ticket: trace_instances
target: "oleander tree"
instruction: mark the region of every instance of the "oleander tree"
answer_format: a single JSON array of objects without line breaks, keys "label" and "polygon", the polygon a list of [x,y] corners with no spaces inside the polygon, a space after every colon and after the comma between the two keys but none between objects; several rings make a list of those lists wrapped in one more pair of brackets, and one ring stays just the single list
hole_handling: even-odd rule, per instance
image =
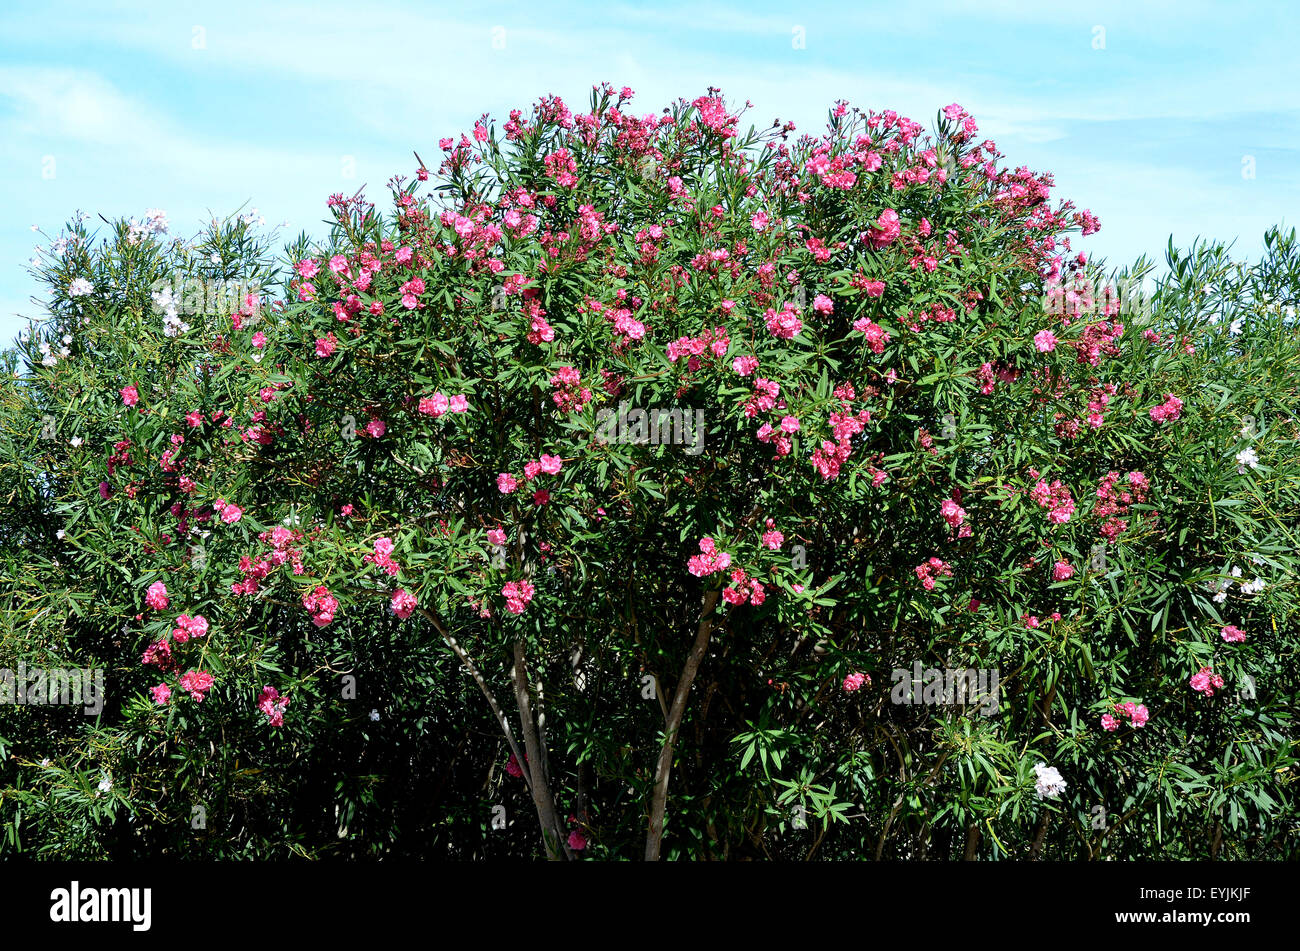
[{"label": "oleander tree", "polygon": [[1294,233],[1269,232],[1263,261],[1235,263],[1219,243],[1167,251],[1169,275],[1155,282],[1148,260],[1116,272],[1072,246],[1098,219],[1051,195],[1052,176],[1010,166],[960,105],[940,110],[931,130],[901,115],[834,104],[823,134],[796,136],[793,124],[750,128],[717,90],[637,118],[629,90],[598,85],[584,114],[553,97],[439,143],[440,161],[390,180],[391,210],[335,194],[324,239],[300,235],[277,252],[251,215],[214,223],[192,241],[170,239],[160,212],[93,234],[79,216],[42,256],[49,314],[5,360],[0,451],[3,661],[106,670],[109,696],[101,714],[17,706],[0,711],[3,849],[53,855],[647,858],[1016,858],[1293,857],[1300,464],[1296,463],[1299,257]]}]

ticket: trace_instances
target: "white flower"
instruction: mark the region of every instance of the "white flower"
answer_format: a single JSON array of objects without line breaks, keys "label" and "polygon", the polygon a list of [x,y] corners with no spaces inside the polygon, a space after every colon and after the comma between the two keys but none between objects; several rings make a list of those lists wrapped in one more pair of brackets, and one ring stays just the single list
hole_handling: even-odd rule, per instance
[{"label": "white flower", "polygon": [[59,349],[59,355],[63,357],[70,357],[70,349],[66,346]]},{"label": "white flower", "polygon": [[41,760],[39,765],[42,767],[48,767],[51,765],[51,761],[48,757]]},{"label": "white flower", "polygon": [[1227,595],[1227,591],[1226,590],[1221,590],[1211,599],[1216,603],[1222,603],[1226,601]]},{"label": "white flower", "polygon": [[83,438],[78,436],[77,437],[73,437],[69,440],[70,444],[73,448],[79,448],[83,443]]},{"label": "white flower", "polygon": [[1253,581],[1243,583],[1239,586],[1240,590],[1243,594],[1253,594],[1263,592],[1266,583],[1260,578],[1256,577]]},{"label": "white flower", "polygon": [[93,285],[85,278],[78,277],[71,282],[68,289],[68,295],[73,297],[86,296],[93,292]]},{"label": "white flower", "polygon": [[1241,578],[1241,569],[1235,565],[1230,572],[1231,577],[1236,578]]},{"label": "white flower", "polygon": [[1265,564],[1265,560],[1260,556],[1256,554],[1251,556],[1251,560],[1253,564],[1260,565]]},{"label": "white flower", "polygon": [[221,264],[221,257],[219,253],[213,252],[210,256],[211,263],[216,264]]},{"label": "white flower", "polygon": [[1058,770],[1041,763],[1035,766],[1036,780],[1036,793],[1039,799],[1047,798],[1056,799],[1065,791],[1066,784]]},{"label": "white flower", "polygon": [[380,714],[377,709],[373,709],[370,711],[369,718],[373,721],[378,721],[380,718]]},{"label": "white flower", "polygon": [[1229,324],[1229,334],[1233,336],[1240,334],[1241,331],[1244,324],[1244,318],[1238,318]]},{"label": "white flower", "polygon": [[65,539],[66,535],[65,530],[61,529],[56,531],[56,538],[61,541]]},{"label": "white flower", "polygon": [[113,784],[110,778],[104,776],[98,785],[99,792],[104,793],[111,791]]},{"label": "white flower", "polygon": [[61,339],[64,344],[70,344],[74,338],[69,334],[65,334]]},{"label": "white flower", "polygon": [[51,350],[51,345],[47,342],[41,342],[38,347],[39,352],[48,355]]},{"label": "white flower", "polygon": [[56,365],[57,361],[57,357],[52,354],[46,354],[41,362],[44,366],[51,367]]},{"label": "white flower", "polygon": [[253,353],[251,357],[254,363],[260,363],[264,356],[263,352],[259,350]]},{"label": "white flower", "polygon": [[1245,474],[1247,467],[1253,469],[1258,468],[1258,457],[1253,448],[1254,447],[1248,447],[1236,454],[1235,459],[1238,465],[1238,474]]},{"label": "white flower", "polygon": [[61,237],[52,244],[51,249],[54,253],[61,256],[66,252],[71,242],[68,237]]}]

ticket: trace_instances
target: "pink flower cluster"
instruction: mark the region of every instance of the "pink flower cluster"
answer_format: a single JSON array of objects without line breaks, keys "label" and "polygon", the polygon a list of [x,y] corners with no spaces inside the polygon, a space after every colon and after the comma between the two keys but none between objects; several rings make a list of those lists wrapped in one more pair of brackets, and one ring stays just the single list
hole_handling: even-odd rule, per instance
[{"label": "pink flower cluster", "polygon": [[282,694],[275,688],[268,685],[263,687],[257,701],[257,708],[266,715],[272,727],[279,727],[283,725],[284,712],[290,702],[290,698]]},{"label": "pink flower cluster", "polygon": [[865,685],[870,685],[871,681],[869,675],[859,672],[855,672],[847,675],[842,685],[845,693],[853,693]]},{"label": "pink flower cluster", "polygon": [[147,589],[146,598],[146,604],[155,611],[161,611],[167,608],[169,604],[169,600],[165,584],[161,581],[156,581]]},{"label": "pink flower cluster", "polygon": [[867,317],[860,317],[853,324],[854,330],[863,333],[869,347],[874,354],[882,354],[886,345],[890,342],[891,335]]},{"label": "pink flower cluster", "polygon": [[744,604],[747,600],[751,605],[758,606],[765,602],[766,595],[763,585],[756,579],[748,577],[744,569],[734,568],[730,576],[732,584],[723,590],[722,595],[725,602],[733,606]]},{"label": "pink flower cluster", "polygon": [[136,386],[132,384],[122,388],[120,392],[123,404],[127,406],[135,406],[138,402],[139,396]]},{"label": "pink flower cluster", "polygon": [[552,399],[561,412],[570,413],[582,410],[592,399],[591,389],[581,385],[580,374],[573,366],[563,366],[550,378],[550,383],[553,388]]},{"label": "pink flower cluster", "polygon": [[1234,625],[1226,625],[1221,630],[1221,635],[1224,641],[1230,643],[1237,643],[1244,642],[1246,638],[1245,632]]},{"label": "pink flower cluster", "polygon": [[338,608],[338,600],[333,597],[325,586],[321,585],[312,590],[305,592],[301,601],[311,615],[311,622],[318,627],[323,627],[331,623]]},{"label": "pink flower cluster", "polygon": [[700,357],[707,356],[720,358],[724,356],[730,344],[730,339],[724,326],[711,329],[706,328],[696,337],[683,336],[669,344],[665,350],[670,361],[675,363],[682,356],[688,357],[687,369],[692,372],[700,366]]},{"label": "pink flower cluster", "polygon": [[502,595],[506,600],[508,610],[513,614],[522,614],[533,598],[535,591],[534,585],[526,581],[512,581],[506,583],[501,590]]},{"label": "pink flower cluster", "polygon": [[1149,414],[1152,420],[1160,423],[1179,420],[1184,403],[1171,393],[1166,395],[1165,402],[1150,409]]},{"label": "pink flower cluster", "polygon": [[[1044,480],[1040,479],[1030,491],[1030,496],[1040,507],[1049,509],[1048,520],[1053,524],[1062,524],[1069,521],[1075,509],[1075,502],[1068,487],[1059,480],[1054,480],[1050,485]],[[1037,473],[1031,469],[1031,477],[1038,478]]]},{"label": "pink flower cluster", "polygon": [[951,577],[953,573],[951,566],[936,557],[932,557],[918,566],[914,570],[925,590],[929,591],[935,588],[937,577]]},{"label": "pink flower cluster", "polygon": [[1213,696],[1216,689],[1222,688],[1224,684],[1223,678],[1215,673],[1208,667],[1203,667],[1189,679],[1189,684],[1194,691],[1201,692],[1207,697]]},{"label": "pink flower cluster", "polygon": [[390,558],[395,546],[391,538],[381,537],[375,541],[373,553],[367,553],[362,560],[367,563],[372,563],[383,570],[390,576],[396,576],[401,570],[400,565]]},{"label": "pink flower cluster", "polygon": [[418,403],[418,413],[436,418],[448,413],[465,413],[469,409],[466,395],[454,395],[449,398],[441,392],[435,392],[432,397],[421,397]]},{"label": "pink flower cluster", "polygon": [[189,639],[203,637],[208,631],[208,623],[202,615],[191,617],[182,613],[177,619],[176,626],[172,631],[172,639],[177,643],[186,643]]},{"label": "pink flower cluster", "polygon": [[207,691],[214,685],[214,677],[208,672],[201,670],[190,670],[181,676],[179,683],[181,688],[187,692],[195,702],[201,702],[205,699]]},{"label": "pink flower cluster", "polygon": [[[1149,721],[1149,712],[1144,705],[1130,701],[1123,704],[1115,704],[1114,709],[1118,715],[1129,718],[1131,726],[1139,729]],[[1108,713],[1101,716],[1101,725],[1104,730],[1112,732],[1118,729],[1120,722],[1114,715]]]},{"label": "pink flower cluster", "polygon": [[717,550],[714,540],[710,537],[704,537],[699,542],[699,547],[701,554],[691,556],[688,560],[688,570],[693,576],[704,577],[728,568],[731,563],[731,554]]},{"label": "pink flower cluster", "polygon": [[403,620],[408,619],[418,606],[418,602],[415,596],[403,589],[399,589],[393,593],[390,602],[390,608],[395,616]]},{"label": "pink flower cluster", "polygon": [[231,524],[238,522],[242,518],[243,510],[239,507],[227,502],[223,499],[218,499],[213,505],[213,509],[220,514],[222,523]]},{"label": "pink flower cluster", "polygon": [[823,440],[820,447],[813,451],[810,461],[823,479],[828,481],[836,478],[852,453],[851,437],[864,431],[871,418],[870,410],[863,409],[856,414],[849,412],[855,394],[851,385],[843,384],[835,389],[834,395],[840,399],[844,412],[833,412],[828,416],[835,442]]},{"label": "pink flower cluster", "polygon": [[1119,517],[1128,513],[1131,504],[1146,502],[1150,483],[1142,471],[1132,471],[1127,474],[1127,488],[1115,488],[1120,478],[1118,472],[1111,470],[1101,481],[1096,493],[1098,500],[1093,512],[1095,517],[1106,520],[1099,530],[1100,534],[1112,543],[1128,528],[1128,522]]},{"label": "pink flower cluster", "polygon": [[770,307],[765,313],[765,321],[768,331],[779,339],[791,339],[799,333],[803,326],[800,316],[800,309],[791,302],[786,302],[779,313]]},{"label": "pink flower cluster", "polygon": [[870,228],[868,233],[867,238],[872,247],[879,249],[889,245],[901,235],[901,225],[898,213],[893,209],[887,209],[879,215],[874,227]]}]

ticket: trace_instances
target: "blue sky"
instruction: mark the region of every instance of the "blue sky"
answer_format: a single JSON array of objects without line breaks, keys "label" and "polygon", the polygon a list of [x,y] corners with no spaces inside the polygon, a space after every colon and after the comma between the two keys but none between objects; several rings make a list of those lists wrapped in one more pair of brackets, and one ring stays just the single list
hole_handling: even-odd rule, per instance
[{"label": "blue sky", "polygon": [[482,112],[499,116],[552,92],[581,107],[593,82],[634,87],[640,114],[719,85],[730,101],[755,103],[749,118],[762,125],[779,116],[815,133],[836,98],[874,109],[893,108],[929,126],[937,109],[955,100],[971,111],[1013,164],[1056,173],[1056,192],[1099,215],[1103,229],[1080,246],[1117,264],[1201,236],[1237,241],[1238,254],[1255,255],[1268,226],[1300,219],[1300,4],[1161,2],[1063,4],[998,2],[854,3],[688,3],[462,4],[388,2],[30,3],[8,0],[0,11],[0,336],[6,342],[40,308],[28,300],[39,289],[24,271],[42,227],[51,236],[74,211],[141,217],[147,207],[167,210],[174,234],[192,235],[206,219],[247,205],[290,232],[318,229],[328,194],[360,188],[381,199],[388,176],[414,168],[413,149],[431,160],[439,137],[468,130]]}]

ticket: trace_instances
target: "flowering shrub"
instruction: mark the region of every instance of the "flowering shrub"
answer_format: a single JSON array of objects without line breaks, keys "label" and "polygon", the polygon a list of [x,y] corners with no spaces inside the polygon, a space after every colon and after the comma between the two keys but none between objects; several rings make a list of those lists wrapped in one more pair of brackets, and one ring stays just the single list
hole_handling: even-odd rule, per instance
[{"label": "flowering shrub", "polygon": [[[51,854],[585,856],[972,858],[1294,855],[1297,460],[1295,236],[1270,232],[1265,262],[1234,265],[1218,245],[1179,255],[1144,313],[1109,292],[1150,268],[1107,274],[1071,244],[1099,227],[1093,215],[1049,198],[1052,176],[1010,167],[959,105],[942,110],[931,133],[907,117],[834,105],[824,135],[795,138],[790,124],[748,131],[716,92],[637,118],[627,91],[598,86],[584,114],[553,98],[440,143],[440,163],[391,180],[393,213],[336,194],[326,242],[298,238],[276,257],[247,218],[217,224],[189,243],[123,221],[101,239],[76,220],[43,259],[50,317],[5,361],[1,465],[5,659],[107,669],[108,703],[98,718],[18,707],[2,711],[5,848]],[[955,668],[993,672],[979,708],[927,674]],[[176,285],[241,288],[234,299],[177,305]]]}]

